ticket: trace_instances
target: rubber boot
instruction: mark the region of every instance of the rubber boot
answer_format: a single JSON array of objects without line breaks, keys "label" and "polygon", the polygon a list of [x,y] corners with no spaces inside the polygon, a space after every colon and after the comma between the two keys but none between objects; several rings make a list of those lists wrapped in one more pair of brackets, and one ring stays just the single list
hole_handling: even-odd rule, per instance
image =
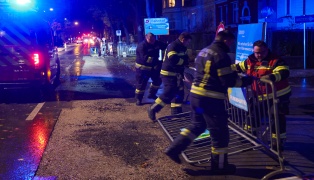
[{"label": "rubber boot", "polygon": [[144,105],[142,103],[143,95],[145,94],[135,94],[136,104],[138,106]]},{"label": "rubber boot", "polygon": [[211,157],[211,174],[220,175],[227,175],[234,174],[236,171],[236,166],[228,163],[228,154],[213,154],[212,152]]},{"label": "rubber boot", "polygon": [[181,164],[181,161],[179,156],[182,152],[183,151],[189,146],[192,141],[186,136],[184,136],[180,134],[180,136],[179,134],[167,149],[166,147],[165,153],[171,160],[179,164]]},{"label": "rubber boot", "polygon": [[183,112],[182,107],[171,107],[171,115],[174,115],[179,114]]},{"label": "rubber boot", "polygon": [[156,122],[156,113],[157,113],[164,107],[158,104],[155,103],[149,107],[148,110],[148,117],[154,122]]}]

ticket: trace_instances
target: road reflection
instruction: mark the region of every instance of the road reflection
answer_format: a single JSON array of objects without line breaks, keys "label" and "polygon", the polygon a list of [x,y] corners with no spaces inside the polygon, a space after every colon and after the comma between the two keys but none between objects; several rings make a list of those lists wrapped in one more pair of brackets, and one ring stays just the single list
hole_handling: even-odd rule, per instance
[{"label": "road reflection", "polygon": [[46,114],[45,116],[38,115],[35,120],[31,121],[16,121],[15,125],[11,123],[12,127],[21,126],[25,126],[25,128],[20,128],[14,132],[13,137],[6,139],[4,143],[6,147],[1,147],[1,151],[7,149],[10,153],[5,156],[1,156],[1,164],[0,179],[20,179],[31,180],[34,176],[41,159],[43,153],[48,142],[49,136],[53,127],[56,121],[53,119],[53,115]]}]

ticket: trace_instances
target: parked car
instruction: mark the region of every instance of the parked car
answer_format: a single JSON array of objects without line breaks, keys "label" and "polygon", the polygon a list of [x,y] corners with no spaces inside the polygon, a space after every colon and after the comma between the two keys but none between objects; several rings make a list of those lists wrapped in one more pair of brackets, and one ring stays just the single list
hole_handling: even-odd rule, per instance
[{"label": "parked car", "polygon": [[[13,15],[11,11],[2,11],[0,14],[1,17],[5,17],[0,22],[0,33],[1,31],[0,40],[0,91],[15,89],[29,89],[40,90],[33,92],[38,92],[40,93],[51,86],[51,84],[58,82],[60,77],[60,62],[57,54],[56,49],[52,43],[53,39],[51,35],[50,28],[47,22],[42,19],[34,12],[20,12]],[[11,13],[10,16],[6,13]]]}]

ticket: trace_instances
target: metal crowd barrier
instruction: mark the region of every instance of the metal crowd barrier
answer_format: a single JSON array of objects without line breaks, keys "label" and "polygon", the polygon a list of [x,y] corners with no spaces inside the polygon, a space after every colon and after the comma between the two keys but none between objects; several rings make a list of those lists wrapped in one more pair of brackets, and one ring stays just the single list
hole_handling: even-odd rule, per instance
[{"label": "metal crowd barrier", "polygon": [[[278,104],[279,100],[277,98],[276,93],[270,93],[272,92],[276,92],[273,82],[269,80],[260,79],[256,79],[251,86],[244,88],[245,95],[244,97],[247,104],[247,111],[234,105],[230,103],[229,99],[225,100],[226,108],[228,112],[230,125],[229,124],[229,128],[247,139],[252,141],[255,145],[251,148],[256,148],[261,147],[268,152],[270,156],[274,157],[278,162],[280,167],[276,170],[264,176],[263,179],[268,179],[276,175],[289,173],[290,174],[301,175],[293,170],[285,167],[286,163],[283,156],[283,149],[279,148],[283,146],[283,142],[280,138],[280,127],[278,113]],[[265,85],[266,89],[266,95],[257,95],[259,90],[258,85],[260,84]],[[252,91],[253,87],[256,91]]]},{"label": "metal crowd barrier", "polygon": [[[300,174],[293,170],[285,167],[288,163],[284,159],[282,151],[279,147],[282,146],[280,137],[278,113],[278,100],[275,93],[270,93],[268,88],[272,89],[272,92],[276,92],[273,82],[268,80],[254,80],[253,85],[243,89],[245,93],[244,100],[247,104],[247,111],[230,103],[229,99],[227,97],[225,103],[229,118],[229,125],[228,125],[230,134],[229,155],[235,154],[250,150],[263,149],[270,156],[278,162],[280,167],[272,172],[264,176],[263,179],[268,179],[276,175],[289,173],[299,176]],[[190,164],[202,164],[210,161],[210,154],[211,144],[210,131],[208,136],[194,141],[182,154],[183,158]],[[189,112],[181,114],[159,118],[158,121],[161,126],[170,140],[173,141],[182,129],[186,128],[191,120],[190,113]],[[257,97],[252,90],[253,86],[258,90],[257,86],[260,82],[267,86],[266,96]],[[186,73],[187,77],[191,76],[191,72],[189,69]],[[271,146],[275,144],[277,146]]]},{"label": "metal crowd barrier", "polygon": [[131,56],[136,56],[136,49],[137,45],[135,44],[128,44],[124,42],[119,42],[118,45],[117,50],[118,56],[124,56],[122,57]]}]

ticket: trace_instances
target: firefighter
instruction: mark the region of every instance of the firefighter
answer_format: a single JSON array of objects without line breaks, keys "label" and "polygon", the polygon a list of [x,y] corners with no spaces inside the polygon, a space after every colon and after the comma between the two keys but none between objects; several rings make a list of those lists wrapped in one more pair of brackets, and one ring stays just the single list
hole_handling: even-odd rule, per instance
[{"label": "firefighter", "polygon": [[201,50],[195,60],[195,65],[196,71],[190,93],[191,110],[191,123],[188,127],[181,131],[179,135],[174,140],[170,146],[165,150],[165,154],[172,160],[177,163],[181,163],[179,156],[191,143],[193,140],[205,131],[207,126],[210,133],[212,142],[211,147],[211,174],[231,174],[235,172],[236,168],[234,165],[228,163],[228,158],[227,153],[229,141],[228,120],[228,115],[226,111],[224,101],[225,101],[228,87],[242,87],[252,83],[252,77],[246,77],[240,78],[236,72],[232,69],[230,56],[228,56],[229,48],[235,41],[235,36],[229,31],[225,30],[218,33],[211,45]]},{"label": "firefighter", "polygon": [[182,32],[176,40],[169,44],[165,52],[165,55],[163,61],[161,72],[160,72],[163,85],[164,86],[162,94],[156,99],[154,104],[148,108],[148,115],[151,120],[156,121],[156,113],[160,111],[165,105],[171,103],[171,113],[174,114],[182,113],[182,105],[184,97],[184,90],[183,79],[184,67],[188,66],[189,60],[187,53],[187,47],[191,41],[192,38],[190,34],[186,32]]},{"label": "firefighter", "polygon": [[135,63],[136,71],[136,83],[137,81],[135,93],[136,105],[138,106],[142,105],[142,101],[145,91],[148,80],[151,78],[152,82],[150,85],[148,99],[155,99],[157,98],[156,94],[161,84],[160,72],[162,61],[158,61],[159,54],[159,50],[166,50],[167,44],[162,42],[155,39],[155,35],[152,33],[147,33],[145,36],[145,40],[138,45],[136,49],[136,65]]},{"label": "firefighter", "polygon": [[[263,41],[259,40],[253,43],[253,54],[249,55],[247,59],[237,64],[236,68],[238,72],[245,73],[250,76],[253,76],[258,78],[265,79],[273,81],[276,91],[277,98],[279,99],[278,106],[279,116],[280,135],[281,143],[279,148],[283,151],[283,144],[286,138],[286,115],[289,114],[289,107],[291,92],[291,88],[288,81],[288,78],[290,74],[289,68],[285,61],[274,54],[269,50],[267,44]],[[252,89],[258,97],[256,97],[262,101],[262,96],[267,97],[265,92],[272,93],[271,89],[266,90],[266,85],[263,83],[254,82]],[[276,138],[275,127],[273,124],[272,131],[273,129],[272,136],[274,138]],[[266,107],[266,101],[263,101],[261,107]],[[269,112],[274,113],[273,110]],[[272,145],[277,146],[276,143]],[[275,140],[272,142],[276,142]],[[255,126],[254,124],[251,125]],[[272,147],[277,148],[278,147]]]}]

